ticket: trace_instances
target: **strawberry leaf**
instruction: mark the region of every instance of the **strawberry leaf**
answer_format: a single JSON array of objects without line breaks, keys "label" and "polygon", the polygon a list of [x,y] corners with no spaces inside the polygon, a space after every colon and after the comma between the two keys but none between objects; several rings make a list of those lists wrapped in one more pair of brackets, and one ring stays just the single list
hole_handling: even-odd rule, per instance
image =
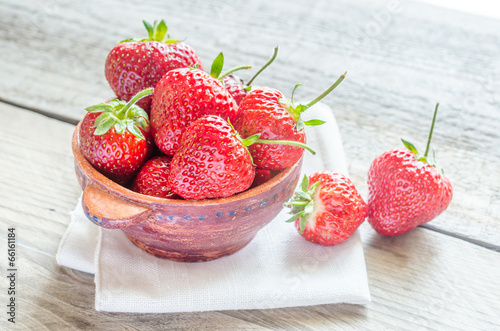
[{"label": "strawberry leaf", "polygon": [[110,104],[106,103],[102,103],[100,104],[99,104],[87,107],[86,110],[91,113],[102,112],[106,112],[111,111],[113,107]]},{"label": "strawberry leaf", "polygon": [[304,129],[305,127],[305,123],[300,116],[299,117],[296,124],[296,132],[298,132]]},{"label": "strawberry leaf", "polygon": [[170,39],[170,37],[167,33],[168,29],[166,24],[163,18],[159,23],[155,20],[153,25],[145,20],[142,21],[146,29],[148,34],[148,38],[128,38],[120,41],[120,43],[129,42],[138,42],[153,41],[157,41],[163,43],[176,43],[181,40]]},{"label": "strawberry leaf", "polygon": [[93,127],[97,128],[103,121],[108,119],[110,117],[115,116],[110,112],[103,112],[95,119]]},{"label": "strawberry leaf", "polygon": [[127,128],[127,124],[128,120],[123,120],[121,121],[117,121],[114,126],[115,129],[118,134],[122,134],[124,133],[126,128]]},{"label": "strawberry leaf", "polygon": [[304,207],[304,212],[305,214],[309,214],[313,212],[314,210],[314,200],[310,200],[308,204]]},{"label": "strawberry leaf", "polygon": [[311,195],[304,191],[296,191],[295,193],[301,198],[306,200],[310,200],[312,199]]},{"label": "strawberry leaf", "polygon": [[115,107],[119,105],[124,103],[124,102],[117,99],[113,99],[109,101],[108,104],[112,107],[114,108]]},{"label": "strawberry leaf", "polygon": [[403,139],[401,139],[405,147],[411,151],[416,155],[418,154],[418,152],[415,146],[411,143]]},{"label": "strawberry leaf", "polygon": [[313,195],[320,183],[320,181],[318,181],[311,185],[311,186],[307,191],[307,193],[311,196]]},{"label": "strawberry leaf", "polygon": [[129,117],[135,120],[139,120],[141,118],[147,122],[145,123],[149,122],[149,117],[147,113],[140,107],[136,105],[133,105],[128,112]]},{"label": "strawberry leaf", "polygon": [[293,222],[298,218],[302,216],[300,212],[299,214],[295,214],[293,215],[287,220],[286,221],[286,222],[290,223],[288,222]]},{"label": "strawberry leaf", "polygon": [[311,119],[313,120],[303,121],[304,125],[309,126],[318,126],[323,124],[326,123],[325,121],[317,119]]},{"label": "strawberry leaf", "polygon": [[428,156],[426,159],[427,163],[432,166],[436,166],[436,164],[435,155],[431,156]]},{"label": "strawberry leaf", "polygon": [[123,40],[122,40],[118,43],[122,43],[135,41],[137,42],[142,41],[142,39],[132,38],[128,38]]},{"label": "strawberry leaf", "polygon": [[135,136],[140,139],[145,139],[145,138],[140,129],[135,125],[133,121],[127,121],[127,130]]},{"label": "strawberry leaf", "polygon": [[299,200],[295,200],[290,202],[285,206],[290,208],[294,206],[303,207],[307,206],[310,203],[307,201]]},{"label": "strawberry leaf", "polygon": [[300,228],[299,233],[302,234],[304,232],[306,224],[307,224],[307,216],[303,215],[301,215],[300,218]]},{"label": "strawberry leaf", "polygon": [[303,192],[304,190],[304,192],[308,190],[309,182],[308,176],[306,175],[305,174],[301,183],[301,188]]},{"label": "strawberry leaf", "polygon": [[167,33],[168,28],[164,20],[162,19],[157,25],[156,20],[154,24],[154,29],[153,40],[161,42],[163,42]]},{"label": "strawberry leaf", "polygon": [[154,29],[152,25],[148,22],[144,20],[142,21],[148,33],[148,36],[150,40],[153,40],[154,33]]},{"label": "strawberry leaf", "polygon": [[280,102],[283,106],[288,107],[289,107],[293,108],[294,106],[294,105],[291,100],[284,98],[279,98],[279,104]]},{"label": "strawberry leaf", "polygon": [[211,67],[210,75],[215,78],[218,78],[222,71],[224,61],[224,57],[222,51],[215,59]]},{"label": "strawberry leaf", "polygon": [[102,135],[108,132],[110,128],[114,126],[117,121],[116,117],[112,116],[109,116],[107,117],[101,121],[94,132],[94,135]]},{"label": "strawberry leaf", "polygon": [[147,130],[147,126],[148,126],[147,120],[143,117],[139,117],[135,119],[134,120],[134,121],[136,125],[144,130]]}]

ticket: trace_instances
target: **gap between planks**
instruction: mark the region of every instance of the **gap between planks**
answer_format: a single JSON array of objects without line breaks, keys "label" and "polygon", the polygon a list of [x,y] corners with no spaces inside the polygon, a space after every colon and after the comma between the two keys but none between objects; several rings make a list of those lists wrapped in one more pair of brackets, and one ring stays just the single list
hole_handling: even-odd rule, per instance
[{"label": "gap between planks", "polygon": [[[500,252],[500,246],[492,244],[486,242],[471,238],[467,237],[463,235],[440,229],[429,224],[425,224],[420,226],[422,228],[431,231],[435,232],[467,242],[484,248],[496,252]],[[69,117],[63,115],[51,113],[45,110],[37,108],[29,107],[13,101],[7,100],[1,97],[0,98],[0,102],[12,106],[23,109],[24,110],[31,111],[49,118],[74,125],[77,125],[79,121]]]},{"label": "gap between planks", "polygon": [[75,125],[77,125],[79,121],[66,116],[54,113],[51,113],[48,111],[38,108],[29,107],[27,106],[14,101],[8,100],[0,96],[0,102],[8,105],[23,109],[24,110],[31,111],[52,119],[59,120],[59,121]]}]

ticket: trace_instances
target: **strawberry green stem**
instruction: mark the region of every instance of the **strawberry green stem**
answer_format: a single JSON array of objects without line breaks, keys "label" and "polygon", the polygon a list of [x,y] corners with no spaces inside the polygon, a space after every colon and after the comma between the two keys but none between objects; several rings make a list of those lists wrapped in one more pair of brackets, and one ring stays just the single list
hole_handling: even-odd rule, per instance
[{"label": "strawberry green stem", "polygon": [[314,155],[317,153],[309,146],[300,142],[295,141],[283,140],[265,140],[259,139],[254,142],[258,143],[273,144],[288,145],[295,146],[304,148],[305,149],[312,153]]},{"label": "strawberry green stem", "polygon": [[274,49],[273,55],[272,56],[264,66],[248,81],[246,85],[249,86],[250,86],[254,79],[262,72],[274,61],[277,56],[278,51],[278,47],[277,45]]},{"label": "strawberry green stem", "polygon": [[154,88],[148,88],[139,92],[130,99],[120,112],[120,114],[123,114],[125,118],[126,116],[128,111],[131,107],[133,105],[138,101],[143,98],[145,97],[153,94]]},{"label": "strawberry green stem", "polygon": [[[291,95],[291,99],[290,100],[293,105],[294,99],[294,94],[298,87],[302,85],[302,84],[299,83],[295,85]],[[298,118],[294,120],[296,120],[299,118],[297,117]]]},{"label": "strawberry green stem", "polygon": [[249,66],[241,65],[243,66],[238,66],[230,69],[223,73],[218,76],[217,79],[219,79],[219,80],[228,75],[236,71],[241,70],[250,69],[253,67]]},{"label": "strawberry green stem", "polygon": [[346,71],[345,73],[338,78],[336,82],[335,82],[326,90],[323,93],[313,100],[306,105],[305,104],[306,109],[311,107],[315,104],[321,100],[337,87],[344,79],[347,73]]},{"label": "strawberry green stem", "polygon": [[424,157],[427,157],[429,152],[430,144],[433,132],[436,119],[437,115],[438,107],[439,107],[439,103],[437,103],[435,107],[434,113],[430,130],[429,134],[426,148],[425,152]]}]

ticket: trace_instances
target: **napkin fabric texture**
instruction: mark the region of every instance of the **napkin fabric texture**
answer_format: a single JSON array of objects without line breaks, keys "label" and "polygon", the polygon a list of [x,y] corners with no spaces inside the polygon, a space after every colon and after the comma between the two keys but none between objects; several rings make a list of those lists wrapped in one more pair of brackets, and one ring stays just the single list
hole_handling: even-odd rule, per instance
[{"label": "napkin fabric texture", "polygon": [[[284,221],[290,217],[286,208],[276,218],[259,232],[252,242],[235,254],[212,261],[193,263],[178,262],[162,259],[149,255],[132,244],[120,230],[102,229],[85,218],[80,199],[71,215],[71,222],[61,241],[56,258],[59,265],[95,274],[95,309],[100,311],[156,313],[246,309],[260,309],[340,303],[365,304],[370,301],[365,262],[358,230],[342,245],[326,247],[308,242],[298,234],[294,225]],[[316,171],[331,170],[348,175],[347,167],[340,136],[335,119],[330,108],[320,103],[307,111],[308,118],[320,118],[327,121],[324,125],[307,129],[308,144],[318,153],[314,156],[305,150],[302,174],[310,174]]]}]

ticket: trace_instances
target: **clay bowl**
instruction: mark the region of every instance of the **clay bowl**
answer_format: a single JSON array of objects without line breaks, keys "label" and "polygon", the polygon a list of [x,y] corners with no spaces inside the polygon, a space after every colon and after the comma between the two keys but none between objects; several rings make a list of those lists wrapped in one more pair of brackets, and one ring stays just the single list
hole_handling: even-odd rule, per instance
[{"label": "clay bowl", "polygon": [[83,190],[82,205],[87,218],[94,223],[104,228],[121,230],[136,246],[157,257],[186,262],[208,261],[232,254],[243,248],[254,238],[258,231],[273,219],[280,211],[284,202],[290,198],[298,181],[302,161],[289,168],[283,170],[267,182],[259,186],[227,198],[201,200],[197,201],[165,199],[140,194],[132,191],[112,181],[93,168],[80,151],[78,140],[80,125],[79,123],[73,134],[72,147],[75,160],[75,168],[78,180]]}]

